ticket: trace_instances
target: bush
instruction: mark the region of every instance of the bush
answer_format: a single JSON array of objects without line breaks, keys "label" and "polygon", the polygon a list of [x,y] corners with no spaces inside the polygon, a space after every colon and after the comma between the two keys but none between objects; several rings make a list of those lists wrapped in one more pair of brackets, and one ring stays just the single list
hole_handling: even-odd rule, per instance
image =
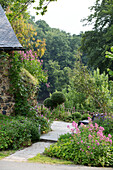
[{"label": "bush", "polygon": [[76,113],[72,113],[72,117],[73,121],[75,119],[80,119],[82,117],[80,112],[74,112]]},{"label": "bush", "polygon": [[74,133],[70,137],[70,134],[63,135],[59,138],[58,142],[52,145],[50,145],[50,147],[45,149],[44,153],[49,156],[54,157],[56,157],[62,159],[74,161],[75,164],[86,165],[92,166],[113,167],[113,146],[111,136],[109,133],[108,136],[104,136],[103,132],[104,128],[100,126],[100,128],[96,123],[94,127],[93,125],[89,119],[89,126],[84,126],[83,124],[80,130],[77,126],[77,123],[73,122],[72,125],[74,128],[70,130]]},{"label": "bush", "polygon": [[45,107],[53,109],[53,102],[51,98],[46,98],[44,101],[44,105]]},{"label": "bush", "polygon": [[54,105],[59,105],[65,102],[66,100],[66,99],[63,93],[61,92],[54,92],[51,97],[52,101],[53,101]]},{"label": "bush", "polygon": [[39,122],[28,118],[21,117],[21,116],[14,118],[10,116],[3,116],[3,118],[4,119],[0,120],[0,150],[7,149],[16,149],[25,146],[31,145],[32,142],[38,141],[40,137],[39,130]]},{"label": "bush", "polygon": [[61,92],[54,92],[51,97],[52,98],[46,98],[44,101],[44,106],[48,108],[54,109],[55,108],[59,105],[65,102],[66,100],[66,99],[63,93]]},{"label": "bush", "polygon": [[83,114],[82,116],[82,120],[87,120],[89,116],[90,118],[92,117],[88,114]]}]

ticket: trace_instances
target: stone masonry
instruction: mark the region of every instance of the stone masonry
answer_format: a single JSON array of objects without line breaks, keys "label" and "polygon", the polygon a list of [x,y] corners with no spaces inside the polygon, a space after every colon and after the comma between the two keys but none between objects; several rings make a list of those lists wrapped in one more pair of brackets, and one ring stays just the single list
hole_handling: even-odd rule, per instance
[{"label": "stone masonry", "polygon": [[9,115],[13,112],[14,106],[15,102],[14,104],[14,99],[12,95],[9,92],[10,83],[9,79],[9,75],[10,61],[9,57],[3,56],[4,57],[0,57],[0,114]]}]

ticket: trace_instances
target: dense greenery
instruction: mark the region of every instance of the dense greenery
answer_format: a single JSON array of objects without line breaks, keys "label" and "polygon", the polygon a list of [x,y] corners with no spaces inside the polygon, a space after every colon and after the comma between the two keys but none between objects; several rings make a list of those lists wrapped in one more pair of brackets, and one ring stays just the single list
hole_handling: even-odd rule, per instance
[{"label": "dense greenery", "polygon": [[[30,116],[30,108],[31,106],[36,104],[37,100],[36,101],[37,92],[39,85],[40,81],[42,82],[46,81],[46,74],[43,72],[41,64],[39,58],[38,60],[36,55],[35,57],[32,53],[32,51],[28,52],[23,54],[15,53],[15,57],[12,57],[10,72],[10,85],[11,83],[10,90],[10,94],[11,92],[14,97],[15,101],[15,107],[14,114],[16,115],[20,114],[21,115]],[[28,54],[30,53],[31,55]]]},{"label": "dense greenery", "polygon": [[92,72],[88,70],[87,66],[84,65],[81,61],[80,57],[78,57],[78,59],[75,64],[75,68],[73,69],[69,75],[70,84],[69,84],[68,88],[63,89],[62,92],[65,94],[66,98],[65,107],[67,108],[71,108],[75,107],[77,111],[78,110],[89,111],[94,112],[99,111],[106,113],[104,112],[109,112],[112,108],[112,100],[113,102],[112,93],[112,83],[110,86],[109,82],[108,75],[103,72],[102,74],[101,74],[99,69],[95,70]]},{"label": "dense greenery", "polygon": [[26,117],[27,118],[21,117],[16,118],[4,116],[0,115],[0,131],[1,135],[0,142],[0,150],[9,149],[16,149],[20,147],[27,146],[31,145],[31,141],[32,142],[38,141],[40,136],[39,131],[39,122],[37,121],[35,121]]},{"label": "dense greenery", "polygon": [[21,147],[29,146],[30,145],[34,142],[35,142],[39,141],[40,137],[40,134],[45,133],[47,133],[50,129],[50,121],[49,123],[46,117],[42,117],[41,115],[35,116],[30,117],[18,116],[15,117],[2,115],[0,114],[0,150],[13,149],[17,149]]},{"label": "dense greenery", "polygon": [[37,34],[35,37],[36,40],[36,37],[41,40],[45,39],[46,46],[46,50],[42,58],[45,70],[48,70],[48,82],[46,85],[46,86],[42,84],[41,91],[43,92],[39,93],[40,98],[42,95],[42,99],[44,99],[49,96],[49,93],[53,93],[56,90],[60,91],[64,88],[66,87],[69,82],[68,73],[69,73],[71,69],[73,69],[76,58],[77,51],[80,46],[81,42],[81,35],[69,35],[71,34],[64,32],[66,31],[60,31],[59,29],[51,28],[45,21],[41,20],[34,22],[33,18],[32,17],[30,21],[29,19],[29,23],[32,23],[34,26],[37,32]]},{"label": "dense greenery", "polygon": [[82,39],[82,48],[83,52],[87,55],[88,61],[90,67],[95,69],[96,67],[100,68],[101,72],[106,71],[107,67],[112,68],[112,62],[106,58],[105,57],[105,52],[110,49],[112,45],[113,33],[113,11],[112,9],[113,1],[109,0],[95,0],[95,5],[91,7],[90,6],[91,13],[86,20],[87,22],[87,24],[92,24],[94,25],[93,30],[85,32]]}]

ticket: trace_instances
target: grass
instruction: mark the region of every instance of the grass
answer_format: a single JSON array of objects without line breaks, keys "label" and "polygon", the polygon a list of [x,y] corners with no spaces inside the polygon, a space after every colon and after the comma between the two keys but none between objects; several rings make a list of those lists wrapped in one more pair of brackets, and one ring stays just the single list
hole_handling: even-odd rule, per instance
[{"label": "grass", "polygon": [[9,150],[5,151],[0,151],[0,160],[16,152],[14,151],[16,150]]},{"label": "grass", "polygon": [[71,161],[68,161],[60,159],[48,157],[48,156],[41,154],[36,154],[38,155],[32,158],[28,158],[30,159],[27,161],[35,163],[37,162],[38,163],[54,164],[66,164],[64,165],[75,164]]}]

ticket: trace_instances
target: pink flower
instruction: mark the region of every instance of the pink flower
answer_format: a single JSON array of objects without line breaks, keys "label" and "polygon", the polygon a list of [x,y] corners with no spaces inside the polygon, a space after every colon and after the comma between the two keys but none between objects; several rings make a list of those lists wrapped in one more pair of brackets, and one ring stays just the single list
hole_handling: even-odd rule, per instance
[{"label": "pink flower", "polygon": [[107,143],[109,141],[109,137],[107,137],[106,140]]},{"label": "pink flower", "polygon": [[95,149],[95,147],[92,148]]},{"label": "pink flower", "polygon": [[109,141],[112,145],[112,139],[111,139]]},{"label": "pink flower", "polygon": [[110,139],[112,137],[109,133],[108,136]]},{"label": "pink flower", "polygon": [[40,62],[39,58],[37,61],[40,63]]},{"label": "pink flower", "polygon": [[68,126],[67,124],[67,128],[70,128],[69,124]]},{"label": "pink flower", "polygon": [[98,128],[98,124],[96,122],[95,124],[95,128],[97,129]]},{"label": "pink flower", "polygon": [[99,146],[100,145],[99,142],[95,143]]},{"label": "pink flower", "polygon": [[90,128],[94,129],[93,123],[92,125],[91,123]]},{"label": "pink flower", "polygon": [[89,116],[88,119],[89,121],[93,121],[92,120]]},{"label": "pink flower", "polygon": [[81,140],[81,143],[83,143],[83,140]]},{"label": "pink flower", "polygon": [[100,126],[99,129],[99,130],[103,131],[104,129],[104,128]]},{"label": "pink flower", "polygon": [[88,147],[89,149],[89,146]]},{"label": "pink flower", "polygon": [[72,124],[73,127],[77,128],[78,126],[78,124],[77,123],[73,121]]},{"label": "pink flower", "polygon": [[76,128],[76,134],[77,134],[81,133],[79,129],[80,128]]},{"label": "pink flower", "polygon": [[74,132],[74,128],[73,129],[72,127],[71,132]]},{"label": "pink flower", "polygon": [[81,127],[85,126],[82,122],[81,125],[80,123]]},{"label": "pink flower", "polygon": [[93,136],[89,134],[88,138],[91,139],[92,137]]}]

